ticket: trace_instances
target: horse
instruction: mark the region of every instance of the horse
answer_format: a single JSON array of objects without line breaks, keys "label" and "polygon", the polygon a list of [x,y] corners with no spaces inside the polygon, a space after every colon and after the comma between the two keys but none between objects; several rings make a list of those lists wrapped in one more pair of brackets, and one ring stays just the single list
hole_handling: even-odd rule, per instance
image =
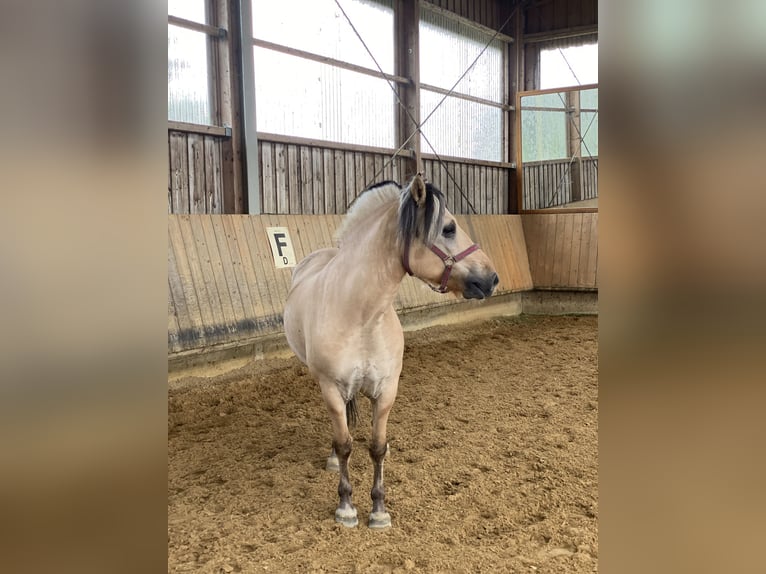
[{"label": "horse", "polygon": [[404,345],[403,330],[392,303],[406,273],[419,278],[440,293],[454,293],[468,299],[483,299],[491,295],[499,280],[493,264],[488,257],[461,228],[446,207],[444,194],[418,174],[404,187],[393,181],[377,183],[364,190],[351,206],[336,235],[338,247],[320,249],[310,254],[295,267],[283,315],[286,338],[291,349],[318,382],[332,425],[332,450],[327,462],[327,470],[339,470],[338,503],[335,520],[348,528],[358,525],[357,511],[352,502],[352,487],[349,477],[348,463],[352,448],[352,437],[349,431],[356,419],[356,397],[360,393],[369,398],[372,408],[372,434],[369,452],[374,468],[371,496],[373,506],[367,525],[374,530],[391,527],[391,515],[386,511],[383,472],[383,460],[388,450],[386,435],[388,417],[395,400],[402,366]]}]

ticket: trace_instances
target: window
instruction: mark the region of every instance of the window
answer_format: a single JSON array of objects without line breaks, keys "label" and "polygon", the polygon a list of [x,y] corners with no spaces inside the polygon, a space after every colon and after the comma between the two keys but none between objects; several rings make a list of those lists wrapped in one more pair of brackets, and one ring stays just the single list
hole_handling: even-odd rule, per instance
[{"label": "window", "polygon": [[344,0],[341,5],[376,59],[371,57],[333,0],[294,0],[290,2],[253,2],[255,118],[257,131],[361,145],[392,148],[395,142],[394,120],[395,96],[388,82],[382,77],[375,62],[387,73],[392,74],[394,70],[393,21],[393,0]]},{"label": "window", "polygon": [[598,209],[598,88],[593,85],[580,88],[566,88],[543,91],[519,92],[521,146],[518,161],[520,167],[522,210],[557,208]]},{"label": "window", "polygon": [[540,51],[540,84],[539,89],[545,89],[594,84],[598,83],[598,43],[593,43],[576,46],[547,48]]},{"label": "window", "polygon": [[[208,33],[170,22],[168,28],[168,120],[200,124],[214,124],[212,97],[210,60],[211,40]],[[206,0],[168,0],[168,15],[199,24],[207,24],[207,11]]]},{"label": "window", "polygon": [[[421,122],[424,122],[421,149],[424,154],[433,153],[425,137],[440,155],[495,161],[503,160],[503,107],[504,83],[503,64],[504,42],[497,39],[491,41],[492,34],[481,31],[424,7],[421,11],[420,38]],[[478,57],[476,63],[455,87],[451,95],[445,98],[446,93]]]}]

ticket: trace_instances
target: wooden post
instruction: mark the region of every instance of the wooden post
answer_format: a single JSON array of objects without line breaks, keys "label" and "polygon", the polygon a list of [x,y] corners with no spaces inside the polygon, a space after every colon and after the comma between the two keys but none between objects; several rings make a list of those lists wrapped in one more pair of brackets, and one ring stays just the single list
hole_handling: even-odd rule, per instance
[{"label": "wooden post", "polygon": [[567,117],[568,151],[570,162],[571,202],[582,201],[582,180],[581,176],[582,170],[581,145],[580,135],[582,132],[580,114],[580,92],[576,90],[566,92]]},{"label": "wooden post", "polygon": [[219,81],[217,99],[219,103],[220,124],[230,128],[231,138],[223,141],[222,174],[224,184],[223,213],[245,213],[245,200],[243,186],[242,147],[242,121],[239,76],[234,63],[240,61],[239,0],[220,0],[215,3],[214,23],[227,30],[226,38],[220,38],[216,41],[218,45],[217,66]]},{"label": "wooden post", "polygon": [[408,137],[412,135],[404,148],[411,151],[413,156],[402,158],[402,163],[404,180],[399,183],[405,183],[422,169],[420,142],[420,133],[415,133],[420,122],[420,103],[419,96],[420,88],[419,65],[419,30],[420,0],[397,0],[395,7],[395,31],[396,67],[395,74],[406,77],[410,80],[409,84],[399,84],[398,88],[401,101],[407,111],[398,106],[397,139],[397,148],[403,144]]},{"label": "wooden post", "polygon": [[[511,21],[514,41],[508,45],[507,51],[506,86],[506,98],[505,103],[515,106],[514,110],[504,112],[508,119],[506,130],[507,154],[506,161],[516,164],[515,171],[508,179],[509,183],[508,196],[508,213],[519,213],[523,208],[523,192],[522,171],[520,147],[520,142],[517,136],[520,129],[521,112],[517,104],[517,95],[523,88],[523,10],[519,5],[514,8],[508,6],[508,10],[514,9],[515,13]],[[500,21],[506,17],[505,12],[501,12]]]}]

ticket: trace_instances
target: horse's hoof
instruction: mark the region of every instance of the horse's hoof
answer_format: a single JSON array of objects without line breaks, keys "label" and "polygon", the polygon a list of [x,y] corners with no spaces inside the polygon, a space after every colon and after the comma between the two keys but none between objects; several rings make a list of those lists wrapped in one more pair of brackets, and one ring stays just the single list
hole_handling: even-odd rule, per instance
[{"label": "horse's hoof", "polygon": [[352,507],[343,509],[339,508],[335,510],[335,520],[340,523],[344,526],[350,528],[356,527],[358,524],[357,512],[355,508]]},{"label": "horse's hoof", "polygon": [[326,470],[332,472],[339,472],[339,462],[337,456],[332,455],[327,458],[326,465]]},{"label": "horse's hoof", "polygon": [[372,529],[383,529],[387,528],[391,526],[391,518],[389,512],[372,512],[369,517],[368,527]]}]

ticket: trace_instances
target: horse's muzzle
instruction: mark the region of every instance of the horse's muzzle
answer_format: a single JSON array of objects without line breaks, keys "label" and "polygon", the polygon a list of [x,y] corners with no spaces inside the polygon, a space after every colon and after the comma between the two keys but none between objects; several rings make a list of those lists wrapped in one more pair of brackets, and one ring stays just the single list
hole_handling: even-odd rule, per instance
[{"label": "horse's muzzle", "polygon": [[464,298],[469,299],[483,299],[490,296],[499,282],[498,274],[494,272],[486,275],[471,274],[466,279],[463,294]]}]

